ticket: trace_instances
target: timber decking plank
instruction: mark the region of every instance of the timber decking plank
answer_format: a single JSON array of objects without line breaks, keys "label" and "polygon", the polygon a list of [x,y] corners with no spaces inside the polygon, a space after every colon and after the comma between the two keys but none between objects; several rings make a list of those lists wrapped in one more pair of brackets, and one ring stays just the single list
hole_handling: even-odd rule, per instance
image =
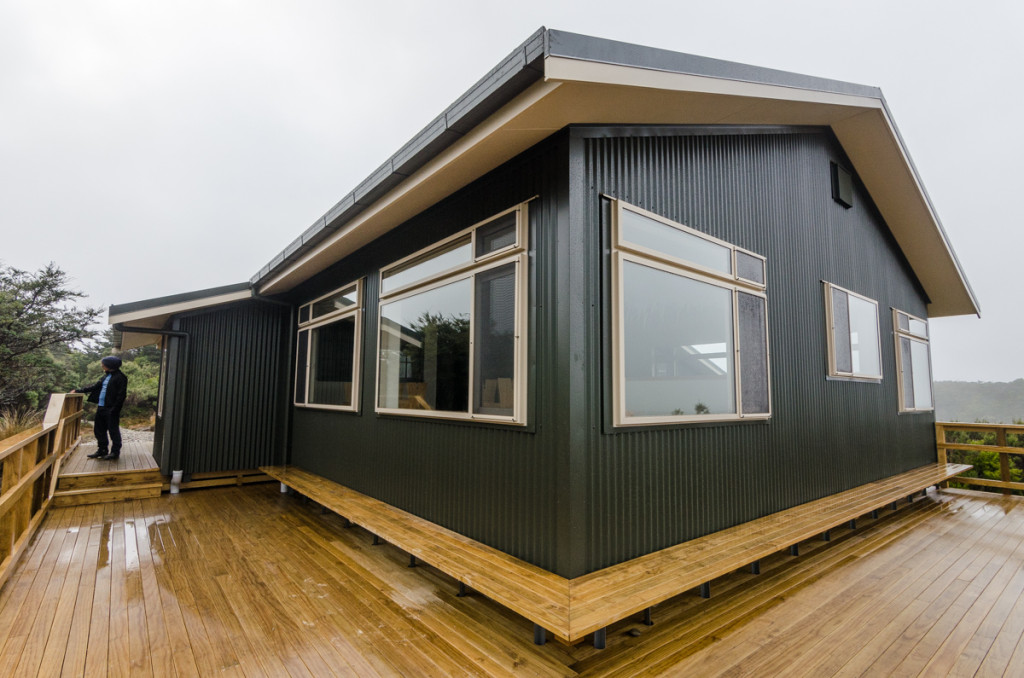
[{"label": "timber decking plank", "polygon": [[66,642],[66,646],[60,672],[61,676],[80,676],[84,674],[88,648],[89,630],[96,584],[95,570],[100,546],[102,515],[102,507],[93,506],[85,511],[86,521],[81,529],[88,530],[88,540],[74,609],[71,618],[71,627]]},{"label": "timber decking plank", "polygon": [[482,544],[321,477],[293,467],[263,467],[264,472],[340,514],[551,631],[555,636],[571,641],[757,560],[870,512],[966,470],[966,465],[933,464],[817,500],[567,581]]},{"label": "timber decking plank", "polygon": [[[811,553],[797,558],[779,555],[774,557],[785,564],[772,572],[767,562],[760,576],[749,575],[748,586],[739,587],[701,603],[691,611],[677,602],[666,603],[666,607],[680,609],[677,614],[685,616],[689,630],[682,634],[660,624],[653,633],[645,634],[643,657],[647,672],[654,675],[670,666],[692,668],[680,660],[706,648],[729,631],[744,626],[759,613],[772,608],[784,599],[789,601],[795,592],[815,582],[822,569],[838,565],[869,551],[878,549],[905,534],[907,519],[904,515],[899,521],[874,528],[875,538],[868,544],[855,533],[836,537],[829,545],[820,547],[821,555],[812,557]],[[630,655],[621,655],[615,660],[606,660],[598,653],[590,664],[583,664],[589,672],[601,675],[619,675],[629,669]],[[915,522],[927,519],[931,507],[913,509]],[[659,619],[668,614],[660,606],[654,611]],[[745,628],[743,638],[761,636]],[[742,675],[773,675],[754,671]],[[741,654],[729,658],[733,663],[742,658]]]}]

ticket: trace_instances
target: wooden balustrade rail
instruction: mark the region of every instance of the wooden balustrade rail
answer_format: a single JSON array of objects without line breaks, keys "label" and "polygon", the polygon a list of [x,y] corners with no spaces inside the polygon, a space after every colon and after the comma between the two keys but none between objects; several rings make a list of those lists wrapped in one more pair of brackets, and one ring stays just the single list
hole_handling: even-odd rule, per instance
[{"label": "wooden balustrade rail", "polygon": [[0,587],[4,584],[44,517],[55,491],[61,462],[80,442],[80,419],[83,413],[84,396],[77,394],[51,394],[41,426],[0,441]]},{"label": "wooden balustrade rail", "polygon": [[[994,452],[999,455],[1000,467],[1000,479],[978,478],[958,475],[953,481],[958,483],[983,487],[993,487],[1000,488],[1003,494],[1010,495],[1013,490],[1024,491],[1024,483],[1012,480],[1010,455],[1024,455],[1024,425],[1012,425],[980,423],[936,422],[936,440],[939,463],[947,463],[948,451]],[[948,432],[991,433],[995,434],[995,444],[949,442],[947,438]],[[1008,445],[1008,434],[1016,434],[1021,446]]]}]

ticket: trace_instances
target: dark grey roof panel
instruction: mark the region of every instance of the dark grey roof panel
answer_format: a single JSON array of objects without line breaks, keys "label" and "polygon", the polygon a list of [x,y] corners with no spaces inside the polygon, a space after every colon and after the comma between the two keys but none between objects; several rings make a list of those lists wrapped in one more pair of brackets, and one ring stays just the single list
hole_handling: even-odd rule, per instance
[{"label": "dark grey roof panel", "polygon": [[312,239],[325,229],[326,224],[324,216],[320,218],[305,231],[304,231],[300,237],[303,244],[307,244]]},{"label": "dark grey roof panel", "polygon": [[291,242],[285,249],[283,253],[286,260],[291,258],[302,246],[302,237],[300,236]]},{"label": "dark grey roof panel", "polygon": [[[463,130],[469,130],[543,76],[542,67],[527,67],[543,57],[546,30],[542,27],[472,87],[444,112],[407,143],[392,157],[326,213],[322,219],[325,229],[308,229],[302,236],[302,252],[311,248],[360,212],[369,204],[381,196],[461,137]],[[284,255],[278,255],[255,276],[254,284],[275,272],[284,263]]]},{"label": "dark grey roof panel", "polygon": [[244,282],[225,286],[211,288],[150,299],[114,305],[109,306],[109,314],[114,315],[138,311],[224,295],[251,289],[250,283]]},{"label": "dark grey roof panel", "polygon": [[[437,151],[431,151],[432,148],[442,149],[456,140],[459,135],[451,135],[446,127],[445,115],[443,114],[437,117],[399,150],[391,159],[396,172],[408,175],[416,168],[422,165],[426,160],[435,155]],[[438,143],[447,136],[453,137],[444,143]],[[404,167],[408,163],[408,168]]]},{"label": "dark grey roof panel", "polygon": [[577,34],[556,30],[548,30],[547,55],[664,71],[811,90],[877,98],[881,98],[881,92],[878,88],[721,60]]}]

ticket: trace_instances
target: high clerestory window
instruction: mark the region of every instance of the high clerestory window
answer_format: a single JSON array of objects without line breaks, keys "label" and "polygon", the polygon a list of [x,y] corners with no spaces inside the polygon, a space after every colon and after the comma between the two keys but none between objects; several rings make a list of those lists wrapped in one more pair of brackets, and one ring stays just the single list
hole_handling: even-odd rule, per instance
[{"label": "high clerestory window", "polygon": [[354,411],[358,409],[359,356],[361,331],[362,281],[358,281],[301,306],[299,310],[299,328],[297,339],[296,381],[294,403],[299,406]]},{"label": "high clerestory window", "polygon": [[893,323],[895,331],[897,370],[899,375],[898,387],[900,406],[900,411],[908,412],[929,411],[933,410],[932,388],[928,323],[922,319],[893,308]]},{"label": "high clerestory window", "polygon": [[766,300],[766,258],[673,221],[618,200],[613,200],[613,259],[612,263],[614,424],[622,426],[767,418],[770,414],[769,359]]},{"label": "high clerestory window", "polygon": [[828,324],[828,375],[834,378],[881,382],[882,374],[878,312],[877,301],[824,281],[827,320]]},{"label": "high clerestory window", "polygon": [[381,270],[376,411],[384,413],[525,424],[525,318],[527,263],[527,204],[521,204],[456,234]]}]

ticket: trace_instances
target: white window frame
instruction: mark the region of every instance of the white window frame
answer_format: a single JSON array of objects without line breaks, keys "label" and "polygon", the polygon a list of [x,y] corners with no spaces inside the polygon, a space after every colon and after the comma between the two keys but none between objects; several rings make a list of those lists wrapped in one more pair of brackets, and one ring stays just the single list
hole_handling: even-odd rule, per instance
[{"label": "white window frame", "polygon": [[[363,278],[345,285],[300,306],[297,318],[302,318],[302,309],[308,309],[308,320],[299,322],[296,337],[296,368],[292,391],[293,395],[293,404],[297,407],[338,411],[359,412],[359,403],[362,349],[362,328],[364,289]],[[313,330],[347,319],[354,318],[354,327],[351,404],[346,406],[315,403],[309,402],[311,381]],[[312,318],[312,306],[322,300],[339,294],[350,288],[355,288],[356,302],[353,306]],[[304,370],[305,378],[305,389],[301,402],[298,396],[300,370]],[[301,335],[305,332],[307,336],[305,355],[301,351]]]},{"label": "white window frame", "polygon": [[[613,426],[621,427],[770,419],[772,410],[772,398],[770,372],[771,356],[767,311],[768,302],[766,293],[767,267],[765,257],[615,198],[609,198],[612,202],[612,318]],[[735,396],[735,413],[651,416],[633,416],[628,414],[626,406],[624,295],[625,291],[623,269],[624,262],[632,262],[695,281],[730,290],[732,299],[733,367],[733,385]],[[730,250],[731,272],[723,272],[663,253],[625,240],[622,236],[620,226],[623,211],[632,212]],[[768,412],[743,414],[742,394],[739,309],[738,296],[740,292],[761,298],[765,304],[765,341]],[[738,277],[736,259],[737,251],[762,261],[763,283]]]},{"label": "white window frame", "polygon": [[[892,307],[892,318],[893,322],[899,405],[899,412],[904,413],[934,412],[934,395],[930,346],[930,331],[927,320]],[[902,352],[900,342],[901,338],[924,345],[927,350],[929,381],[928,387],[931,406],[924,408],[916,406],[918,399],[915,390],[915,407],[907,408],[904,387],[904,368]],[[912,320],[923,323],[925,327],[923,334],[915,332],[910,329],[904,330],[900,327],[899,316],[905,316],[908,320],[908,328]]]},{"label": "white window frame", "polygon": [[[881,343],[881,327],[877,301],[873,299],[826,281],[822,281],[824,290],[826,309],[828,368],[828,376],[833,379],[879,383],[883,380],[883,373]],[[878,374],[870,374],[851,371],[846,373],[838,370],[837,363],[835,337],[835,322],[832,290],[838,290],[848,295],[869,303],[874,306],[875,312],[876,340],[875,344],[877,353],[879,370]]]},{"label": "white window frame", "polygon": [[[436,419],[492,422],[521,426],[526,424],[527,365],[528,245],[528,201],[505,210],[382,268],[379,276],[381,292],[377,310],[377,361],[374,403],[377,414],[408,416]],[[468,369],[468,406],[465,412],[381,407],[380,401],[382,358],[382,310],[386,304],[415,296],[461,280],[474,279],[476,275],[511,263],[515,268],[514,343],[513,414],[509,416],[479,413],[474,413],[475,373],[475,327],[476,285],[470,284],[470,310]],[[404,267],[411,262],[427,257],[432,252],[442,250],[453,242],[464,238],[470,236],[470,260],[384,292],[384,280],[388,272]],[[512,213],[516,215],[516,239],[514,243],[497,250],[477,256],[477,234],[480,229]]]}]

